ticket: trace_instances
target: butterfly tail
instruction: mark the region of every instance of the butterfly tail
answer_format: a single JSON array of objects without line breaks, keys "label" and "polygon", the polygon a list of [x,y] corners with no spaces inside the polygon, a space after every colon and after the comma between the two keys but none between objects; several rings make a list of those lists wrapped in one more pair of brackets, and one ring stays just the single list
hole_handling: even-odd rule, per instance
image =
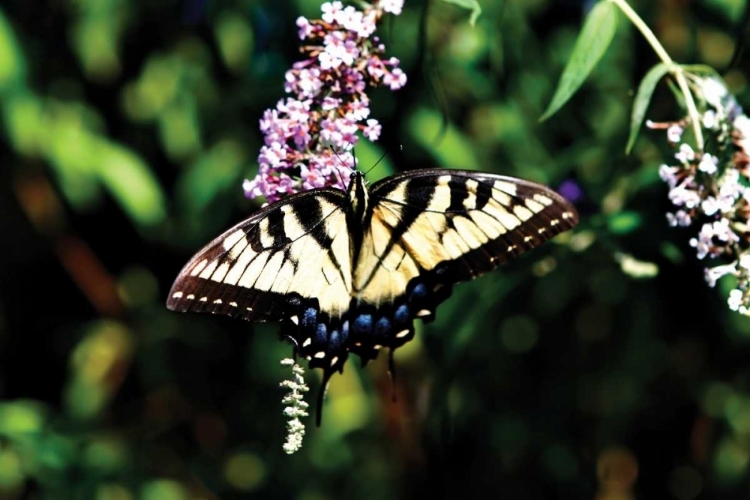
[{"label": "butterfly tail", "polygon": [[322,382],[318,393],[316,409],[316,426],[320,428],[322,421],[322,417],[323,405],[325,396],[330,378],[334,371],[332,370],[324,370]]}]

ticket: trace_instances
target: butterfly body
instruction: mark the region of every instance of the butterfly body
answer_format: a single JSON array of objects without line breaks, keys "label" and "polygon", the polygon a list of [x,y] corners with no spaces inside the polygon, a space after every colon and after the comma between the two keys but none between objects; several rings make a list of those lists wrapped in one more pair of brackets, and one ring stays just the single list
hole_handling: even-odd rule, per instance
[{"label": "butterfly body", "polygon": [[174,283],[166,305],[172,310],[220,313],[254,321],[280,321],[283,334],[292,341],[298,354],[308,359],[310,366],[323,368],[326,380],[333,372],[342,370],[349,353],[357,354],[365,362],[376,357],[381,348],[396,349],[414,337],[413,319],[433,320],[436,307],[450,295],[452,286],[489,271],[577,224],[578,216],[571,204],[546,187],[522,180],[487,173],[455,170],[416,170],[384,179],[368,188],[361,173],[353,172],[347,192],[335,189],[317,189],[293,195],[266,207],[212,241],[189,261]]}]

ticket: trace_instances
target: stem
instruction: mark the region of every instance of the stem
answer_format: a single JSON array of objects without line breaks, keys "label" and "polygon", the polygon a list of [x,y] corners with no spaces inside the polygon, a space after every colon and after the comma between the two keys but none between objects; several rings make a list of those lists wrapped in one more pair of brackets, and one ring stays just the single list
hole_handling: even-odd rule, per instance
[{"label": "stem", "polygon": [[652,47],[661,61],[669,66],[670,72],[675,79],[680,89],[683,93],[687,110],[692,122],[696,143],[697,150],[702,152],[704,147],[704,141],[701,127],[700,116],[682,67],[674,62],[656,37],[653,32],[625,0],[608,0],[620,8],[620,9],[640,32]]}]

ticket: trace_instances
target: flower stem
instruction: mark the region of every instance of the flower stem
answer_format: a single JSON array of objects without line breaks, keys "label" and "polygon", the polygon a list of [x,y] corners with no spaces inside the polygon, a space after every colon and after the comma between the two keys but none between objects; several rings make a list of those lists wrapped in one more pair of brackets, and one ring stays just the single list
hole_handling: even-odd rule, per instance
[{"label": "flower stem", "polygon": [[688,84],[683,67],[674,62],[653,32],[625,0],[608,0],[616,5],[626,16],[641,33],[652,47],[661,61],[668,65],[672,74],[684,96],[687,110],[692,122],[696,143],[696,149],[703,152],[704,142],[699,113]]}]

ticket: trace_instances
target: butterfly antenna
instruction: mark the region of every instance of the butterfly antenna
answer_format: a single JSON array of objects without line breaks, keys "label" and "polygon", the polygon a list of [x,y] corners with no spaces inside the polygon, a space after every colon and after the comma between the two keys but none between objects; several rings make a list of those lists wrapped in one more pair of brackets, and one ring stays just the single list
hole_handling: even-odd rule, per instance
[{"label": "butterfly antenna", "polygon": [[[335,165],[335,167],[340,168],[344,168],[350,171],[350,172],[354,170],[350,167],[346,165],[346,164],[336,150],[330,145],[331,152],[340,160],[341,166]],[[345,185],[344,180],[337,168],[335,171],[343,188]],[[352,150],[353,153],[353,147]]]},{"label": "butterfly antenna", "polygon": [[376,167],[377,167],[382,160],[386,157],[387,153],[385,151],[378,160],[365,172],[364,171],[364,175],[366,175],[370,172]]}]

